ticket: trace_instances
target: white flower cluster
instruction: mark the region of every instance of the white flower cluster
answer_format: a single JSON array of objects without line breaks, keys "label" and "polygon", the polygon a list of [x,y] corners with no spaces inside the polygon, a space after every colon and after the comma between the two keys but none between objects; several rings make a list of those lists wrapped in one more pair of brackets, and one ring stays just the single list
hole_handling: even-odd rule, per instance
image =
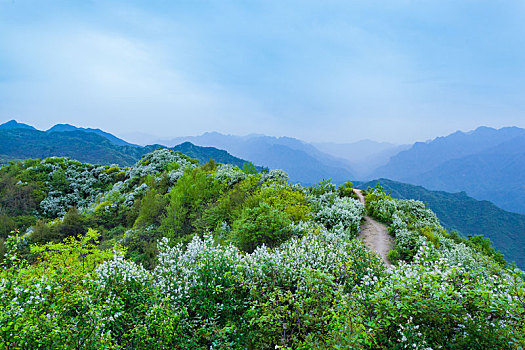
[{"label": "white flower cluster", "polygon": [[350,252],[356,249],[363,249],[357,240],[353,240],[349,242],[341,239],[333,240],[329,240],[322,234],[309,233],[304,236],[299,238],[293,238],[273,250],[263,246],[258,248],[251,254],[244,256],[244,262],[245,270],[249,281],[253,284],[263,286],[271,286],[276,285],[289,287],[297,284],[305,277],[304,273],[310,270],[318,270],[322,272],[331,273],[335,274],[337,269],[348,260]]},{"label": "white flower cluster", "polygon": [[54,158],[43,160],[39,166],[49,172],[46,185],[49,189],[48,195],[40,204],[43,214],[52,217],[61,216],[65,214],[70,207],[75,206],[79,208],[83,208],[87,207],[94,202],[97,196],[103,192],[103,188],[111,182],[112,178],[105,172],[106,168],[101,166],[97,167],[87,164],[72,161],[66,158]]},{"label": "white flower cluster", "polygon": [[136,182],[131,179],[127,179],[123,181],[116,182],[110,190],[99,195],[91,205],[88,210],[93,211],[97,208],[103,207],[103,209],[107,211],[112,208],[116,208],[119,206],[129,207],[133,206],[135,199],[139,198],[145,194],[149,188],[147,184],[143,183],[137,186]]},{"label": "white flower cluster", "polygon": [[252,254],[245,254],[232,245],[218,245],[211,236],[205,236],[203,240],[197,236],[185,247],[181,244],[171,247],[167,238],[160,239],[158,245],[157,267],[150,273],[140,266],[124,260],[121,254],[116,254],[114,259],[104,263],[96,269],[94,281],[100,290],[105,290],[111,283],[144,283],[152,280],[162,295],[181,305],[187,303],[191,295],[192,288],[200,288],[212,281],[198,277],[205,275],[220,279],[228,273],[239,274],[251,285],[266,286],[278,285],[291,286],[300,282],[308,271],[313,270],[335,274],[354,252],[366,250],[359,240],[347,241],[345,236],[337,236],[320,226],[315,226],[310,223],[300,223],[295,226],[307,232],[301,237],[295,237],[273,250],[264,246],[257,248]]},{"label": "white flower cluster", "polygon": [[183,303],[187,302],[190,297],[190,288],[209,283],[210,281],[198,278],[199,272],[214,269],[224,269],[224,271],[213,271],[213,275],[219,278],[229,271],[236,271],[238,267],[242,269],[242,255],[237,248],[231,245],[225,246],[215,245],[213,238],[207,235],[203,240],[195,236],[185,249],[181,244],[169,248],[169,241],[164,237],[158,244],[159,253],[157,258],[158,264],[154,271],[156,283],[162,294],[175,301],[179,301]]},{"label": "white flower cluster", "polygon": [[393,217],[395,216],[406,224],[411,223],[415,227],[421,228],[426,227],[432,227],[437,228],[441,227],[439,220],[433,211],[427,208],[423,202],[414,200],[396,200],[396,209]]},{"label": "white flower cluster", "polygon": [[179,169],[183,169],[194,166],[185,155],[179,152],[175,152],[165,148],[158,149],[143,156],[137,164],[128,170],[127,175],[130,177],[142,177],[151,174],[156,174],[165,170],[167,170],[168,165],[175,163],[179,165]]},{"label": "white flower cluster", "polygon": [[359,229],[360,223],[364,216],[365,211],[362,203],[352,198],[346,197],[342,198],[336,198],[331,206],[323,206],[322,209],[317,212],[315,219],[326,227],[331,228],[340,227],[347,229],[356,234]]},{"label": "white flower cluster", "polygon": [[215,178],[222,182],[227,182],[230,186],[244,179],[247,175],[240,169],[236,166],[229,164],[223,164],[219,165],[215,174]]},{"label": "white flower cluster", "polygon": [[293,234],[291,235],[299,237],[309,232],[314,230],[316,226],[312,221],[301,221],[297,223],[292,223],[288,226],[288,230]]},{"label": "white flower cluster", "polygon": [[91,299],[99,299],[100,308],[97,312],[97,321],[103,328],[116,322],[118,322],[119,318],[127,312],[126,307],[126,298],[147,297],[152,288],[152,274],[140,265],[134,263],[126,260],[121,252],[115,252],[113,259],[109,260],[98,266],[92,274],[86,280],[91,288],[89,289]]},{"label": "white flower cluster", "polygon": [[169,184],[171,186],[175,184],[178,180],[179,178],[183,176],[184,172],[184,169],[182,168],[176,170],[172,170],[167,173]]},{"label": "white flower cluster", "polygon": [[[520,317],[509,313],[513,310],[524,310],[512,283],[506,283],[512,278],[488,260],[483,266],[466,266],[457,260],[457,256],[462,254],[469,255],[470,252],[451,251],[447,254],[424,242],[419,249],[412,263],[401,262],[388,271],[390,278],[382,279],[380,287],[376,289],[373,299],[378,300],[390,300],[395,303],[396,298],[403,300],[408,294],[419,298],[423,301],[435,305],[442,303],[449,303],[446,305],[456,305],[453,309],[457,314],[446,315],[452,323],[453,334],[462,334],[465,322],[469,322],[476,327],[495,330],[501,327],[506,327],[506,319]],[[468,310],[485,309],[477,314],[470,314]],[[487,314],[491,314],[494,310],[494,316],[486,318]],[[498,273],[487,273],[487,271],[501,271]],[[415,310],[412,315],[420,315]],[[496,313],[503,314],[496,318]]]},{"label": "white flower cluster", "polygon": [[36,307],[38,305],[46,302],[52,292],[59,288],[50,280],[46,276],[42,276],[40,280],[34,281],[29,285],[20,283],[22,281],[16,280],[10,280],[4,279],[0,280],[0,304],[11,306],[4,311],[9,312],[12,316],[19,317]]},{"label": "white flower cluster", "polygon": [[288,182],[289,180],[289,176],[284,170],[278,169],[271,169],[266,173],[262,174],[262,181],[264,182],[271,181]]},{"label": "white flower cluster", "polygon": [[321,194],[318,194],[308,193],[307,198],[314,211],[317,212],[326,207],[328,207],[332,206],[339,197],[336,192],[330,191],[329,192],[325,192]]},{"label": "white flower cluster", "polygon": [[397,230],[395,236],[396,249],[401,250],[412,250],[410,251],[416,250],[426,241],[425,237],[421,235],[417,232],[412,230],[410,230],[406,229]]},{"label": "white flower cluster", "polygon": [[136,264],[125,259],[123,254],[119,252],[115,252],[113,259],[105,262],[97,267],[93,276],[94,287],[100,291],[106,290],[106,287],[110,287],[110,283],[125,284],[131,283],[141,285],[147,282],[152,277],[150,272],[140,265]]}]

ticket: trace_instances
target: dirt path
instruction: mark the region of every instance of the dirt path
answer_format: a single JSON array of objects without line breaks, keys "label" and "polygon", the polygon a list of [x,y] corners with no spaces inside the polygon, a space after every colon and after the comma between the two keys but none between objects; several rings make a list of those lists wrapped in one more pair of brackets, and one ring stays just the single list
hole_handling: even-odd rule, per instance
[{"label": "dirt path", "polygon": [[[389,234],[386,226],[380,223],[368,216],[365,216],[365,223],[361,226],[361,230],[359,236],[364,242],[367,247],[374,252],[380,255],[385,264],[389,267],[392,266],[387,257],[388,252],[393,248],[393,239]],[[354,189],[354,191],[358,196],[360,201],[364,204],[365,200],[362,190]]]}]

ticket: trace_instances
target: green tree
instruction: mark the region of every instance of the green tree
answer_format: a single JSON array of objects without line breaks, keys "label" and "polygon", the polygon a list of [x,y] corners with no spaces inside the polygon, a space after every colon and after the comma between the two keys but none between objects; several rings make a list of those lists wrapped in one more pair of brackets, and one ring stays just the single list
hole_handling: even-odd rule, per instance
[{"label": "green tree", "polygon": [[247,252],[252,252],[255,248],[264,244],[270,247],[274,247],[285,241],[291,236],[291,232],[287,227],[291,224],[291,220],[287,218],[286,214],[279,210],[272,208],[268,203],[262,203],[254,208],[245,208],[242,213],[239,219],[233,223],[232,231],[233,239],[239,248]]},{"label": "green tree", "polygon": [[161,229],[168,237],[175,238],[180,238],[191,234],[195,232],[197,223],[203,213],[205,206],[219,197],[222,187],[218,181],[212,178],[208,178],[208,173],[201,168],[187,170],[172,188],[169,197],[169,204],[166,211],[166,215],[162,222]]}]

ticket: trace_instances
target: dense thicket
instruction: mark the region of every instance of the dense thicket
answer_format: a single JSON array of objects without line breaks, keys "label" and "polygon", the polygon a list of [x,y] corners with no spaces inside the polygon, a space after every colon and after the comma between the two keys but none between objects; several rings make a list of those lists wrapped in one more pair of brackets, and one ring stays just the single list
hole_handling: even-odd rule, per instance
[{"label": "dense thicket", "polygon": [[[525,345],[525,289],[522,271],[508,267],[486,239],[463,239],[443,229],[434,214],[420,202],[395,200],[377,189],[369,189],[365,207],[354,198],[351,182],[338,188],[326,180],[311,188],[288,184],[287,174],[278,170],[259,172],[252,166],[240,168],[211,161],[201,166],[185,155],[161,148],[145,156],[132,168],[89,165],[62,158],[20,161],[0,169],[0,204],[2,248],[5,252],[0,273],[0,341],[5,348],[270,349],[382,348],[451,349],[521,348]],[[396,266],[387,269],[378,256],[367,250],[357,237],[365,211],[388,224],[396,244],[389,256]]]}]

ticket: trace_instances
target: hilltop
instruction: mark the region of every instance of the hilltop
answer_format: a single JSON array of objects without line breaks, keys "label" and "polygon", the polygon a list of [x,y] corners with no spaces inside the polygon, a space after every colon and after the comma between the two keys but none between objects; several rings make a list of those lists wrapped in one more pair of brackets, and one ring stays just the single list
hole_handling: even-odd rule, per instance
[{"label": "hilltop", "polygon": [[[465,238],[443,228],[435,214],[420,201],[396,199],[379,189],[368,189],[363,203],[357,200],[352,183],[337,186],[327,180],[310,187],[291,183],[284,170],[261,170],[210,161],[205,163],[163,147],[145,155],[131,167],[96,165],[59,157],[25,160],[0,167],[0,341],[14,348],[73,348],[81,344],[104,349],[139,348],[225,349],[324,348],[390,349],[414,343],[420,347],[470,349],[474,343],[483,348],[517,348],[525,346],[523,308],[525,285],[522,271],[509,267],[488,240],[478,237]],[[359,237],[370,229],[361,225],[367,214],[389,242],[383,253],[384,262],[376,253],[377,244],[366,246]]]}]

